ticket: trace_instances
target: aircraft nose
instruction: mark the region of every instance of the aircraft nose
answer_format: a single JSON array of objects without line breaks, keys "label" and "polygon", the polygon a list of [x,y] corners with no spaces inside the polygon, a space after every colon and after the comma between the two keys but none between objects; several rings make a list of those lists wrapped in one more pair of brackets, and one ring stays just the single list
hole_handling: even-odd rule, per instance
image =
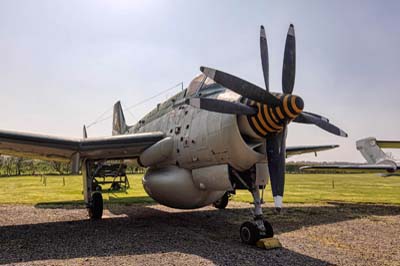
[{"label": "aircraft nose", "polygon": [[296,114],[300,114],[304,108],[304,102],[301,97],[293,95],[292,94],[291,105]]}]

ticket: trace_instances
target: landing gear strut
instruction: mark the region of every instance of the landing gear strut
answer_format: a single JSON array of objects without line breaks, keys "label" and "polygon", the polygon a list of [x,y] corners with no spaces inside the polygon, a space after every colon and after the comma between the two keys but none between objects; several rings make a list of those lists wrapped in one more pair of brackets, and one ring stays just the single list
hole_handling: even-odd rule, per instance
[{"label": "landing gear strut", "polygon": [[[262,205],[262,200],[260,196],[260,188],[256,181],[256,175],[253,170],[250,175],[251,183],[248,188],[251,193],[252,194],[255,208],[254,209],[254,221],[248,221],[242,224],[240,228],[240,237],[242,241],[247,244],[253,245],[262,238],[270,238],[274,236],[273,229],[271,225],[268,221],[263,219]],[[262,185],[262,189],[266,188]]]},{"label": "landing gear strut", "polygon": [[83,182],[84,194],[84,198],[90,219],[96,220],[102,218],[103,210],[103,198],[100,190],[96,190],[96,182],[95,177],[99,167],[101,167],[101,164],[95,165],[94,161],[88,160],[84,160],[82,166]]}]

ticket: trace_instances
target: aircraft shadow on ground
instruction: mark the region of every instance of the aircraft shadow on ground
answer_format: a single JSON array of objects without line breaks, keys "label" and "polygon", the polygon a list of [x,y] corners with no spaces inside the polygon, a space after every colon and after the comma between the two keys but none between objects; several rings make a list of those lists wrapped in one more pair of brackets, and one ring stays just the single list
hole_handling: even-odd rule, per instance
[{"label": "aircraft shadow on ground", "polygon": [[[242,222],[249,219],[251,205],[247,208],[240,209],[212,210],[200,210],[177,212],[165,212],[143,204],[126,206],[110,204],[109,208],[112,213],[126,215],[95,221],[86,220],[6,226],[0,227],[0,264],[53,259],[64,259],[90,257],[104,257],[177,252],[196,255],[211,261],[219,266],[227,263],[227,257],[231,261],[235,261],[237,265],[263,265],[268,262],[275,264],[302,265],[328,265],[329,263],[284,248],[267,252],[263,250],[243,245],[238,236],[238,230]],[[327,206],[312,206],[288,207],[283,215],[272,215],[272,208],[265,208],[266,215],[273,225],[277,233],[289,232],[305,226],[310,226],[333,223],[370,216],[383,216],[400,214],[400,206],[363,204],[335,203]],[[245,256],[242,250],[246,250]]]}]

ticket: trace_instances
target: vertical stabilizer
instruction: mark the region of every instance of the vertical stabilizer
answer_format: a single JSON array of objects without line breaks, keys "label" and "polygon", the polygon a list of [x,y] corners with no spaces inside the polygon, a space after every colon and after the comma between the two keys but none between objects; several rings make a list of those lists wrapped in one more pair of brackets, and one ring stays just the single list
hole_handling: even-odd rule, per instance
[{"label": "vertical stabilizer", "polygon": [[372,137],[367,138],[363,139],[357,141],[356,144],[357,150],[359,150],[368,163],[372,164],[376,164],[385,159],[388,157],[383,151],[377,144],[376,142],[376,138]]},{"label": "vertical stabilizer", "polygon": [[124,134],[127,132],[128,128],[128,126],[127,126],[120,101],[119,100],[116,104],[115,102],[113,113],[113,122],[112,135],[119,135]]}]

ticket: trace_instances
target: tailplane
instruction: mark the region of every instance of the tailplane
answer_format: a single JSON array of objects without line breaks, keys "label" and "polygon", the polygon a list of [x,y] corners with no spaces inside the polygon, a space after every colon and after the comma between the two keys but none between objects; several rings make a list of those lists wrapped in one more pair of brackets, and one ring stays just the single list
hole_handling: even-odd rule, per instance
[{"label": "tailplane", "polygon": [[368,163],[372,164],[376,164],[388,158],[387,154],[377,145],[376,138],[372,137],[367,138],[363,139],[357,141],[356,143],[357,151],[358,149]]},{"label": "tailplane", "polygon": [[113,113],[113,122],[112,135],[119,135],[124,134],[128,131],[128,127],[126,123],[124,115],[120,101],[119,100],[116,104],[115,102]]}]

